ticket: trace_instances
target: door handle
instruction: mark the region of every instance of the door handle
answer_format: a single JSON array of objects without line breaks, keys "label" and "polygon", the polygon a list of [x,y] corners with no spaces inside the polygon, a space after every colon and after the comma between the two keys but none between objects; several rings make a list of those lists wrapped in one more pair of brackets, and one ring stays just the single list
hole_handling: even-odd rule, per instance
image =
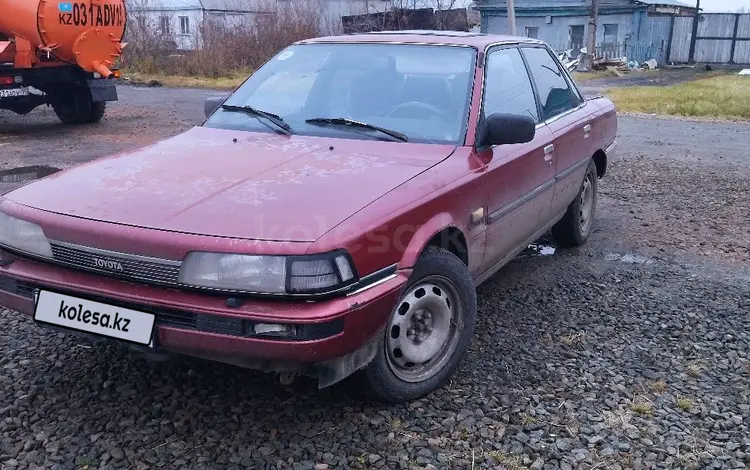
[{"label": "door handle", "polygon": [[590,132],[592,128],[590,124],[588,124],[584,126],[583,129],[585,133],[589,133]]},{"label": "door handle", "polygon": [[553,144],[550,144],[544,148],[544,153],[545,153],[544,157],[544,161],[549,163],[551,166],[552,162],[552,152],[553,154],[555,148]]}]

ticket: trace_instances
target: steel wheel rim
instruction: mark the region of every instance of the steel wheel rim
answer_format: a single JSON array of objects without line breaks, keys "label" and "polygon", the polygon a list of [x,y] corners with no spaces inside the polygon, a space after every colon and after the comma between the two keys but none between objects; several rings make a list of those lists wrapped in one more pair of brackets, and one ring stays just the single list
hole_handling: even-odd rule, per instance
[{"label": "steel wheel rim", "polygon": [[585,235],[589,231],[593,217],[594,199],[593,178],[591,172],[587,173],[583,183],[580,199],[579,221],[581,232]]},{"label": "steel wheel rim", "polygon": [[459,300],[458,289],[452,281],[441,276],[428,276],[412,286],[403,297],[392,316],[386,332],[386,356],[392,372],[400,379],[407,382],[421,382],[435,376],[448,362],[457,348],[462,328],[463,308]]}]

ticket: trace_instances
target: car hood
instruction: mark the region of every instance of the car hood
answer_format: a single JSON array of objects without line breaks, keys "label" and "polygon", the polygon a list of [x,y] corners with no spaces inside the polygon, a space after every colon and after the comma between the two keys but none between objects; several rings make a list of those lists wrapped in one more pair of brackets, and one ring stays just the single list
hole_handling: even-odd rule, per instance
[{"label": "car hood", "polygon": [[141,227],[196,234],[249,239],[291,241],[313,241],[379,197],[449,156],[455,146],[254,133],[196,127],[180,135],[136,150],[101,159],[52,175],[7,194],[7,198],[20,204],[50,212],[94,220]]}]

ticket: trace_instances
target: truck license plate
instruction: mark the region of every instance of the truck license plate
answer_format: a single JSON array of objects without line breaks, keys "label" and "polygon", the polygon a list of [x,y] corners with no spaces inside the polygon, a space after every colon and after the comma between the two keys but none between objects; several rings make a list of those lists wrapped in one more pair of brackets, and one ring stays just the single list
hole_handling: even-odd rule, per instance
[{"label": "truck license plate", "polygon": [[27,96],[30,94],[28,88],[22,88],[0,89],[0,98],[5,98],[16,97]]}]

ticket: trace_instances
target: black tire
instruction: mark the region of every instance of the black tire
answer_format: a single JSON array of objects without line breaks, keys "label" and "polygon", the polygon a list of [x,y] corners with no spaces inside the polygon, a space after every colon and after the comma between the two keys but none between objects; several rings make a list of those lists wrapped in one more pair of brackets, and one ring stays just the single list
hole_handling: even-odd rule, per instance
[{"label": "black tire", "polygon": [[100,122],[104,115],[106,110],[106,102],[91,102],[91,109],[88,118],[87,122],[92,123],[96,123]]},{"label": "black tire", "polygon": [[58,118],[66,125],[78,125],[88,123],[92,113],[92,101],[88,88],[73,88],[66,91],[52,101],[52,106]]},{"label": "black tire", "polygon": [[[477,307],[476,289],[472,278],[465,264],[457,257],[448,251],[437,247],[428,247],[419,258],[402,297],[396,305],[383,334],[375,359],[359,374],[366,388],[378,400],[394,403],[400,403],[413,400],[426,395],[444,385],[456,369],[464,356],[474,332]],[[391,326],[398,316],[404,304],[408,305],[404,300],[411,291],[418,292],[422,286],[429,286],[428,282],[445,282],[445,290],[442,295],[457,299],[458,305],[452,305],[447,301],[452,334],[448,333],[444,343],[434,342],[430,344],[441,344],[439,352],[419,367],[429,369],[430,363],[434,364],[431,374],[423,380],[405,380],[397,374],[409,373],[409,369],[400,369],[394,365],[388,344],[395,326]],[[432,320],[427,337],[432,334]],[[418,309],[417,312],[430,310]],[[438,330],[437,322],[434,330]],[[410,313],[410,318],[416,315]]]},{"label": "black tire", "polygon": [[[575,198],[570,204],[563,218],[554,225],[552,229],[553,236],[558,245],[562,247],[574,247],[583,245],[586,241],[592,231],[593,223],[595,216],[598,197],[598,176],[596,166],[593,159],[589,163],[583,182]],[[583,194],[587,191],[587,183],[589,184],[591,193],[590,210],[586,210],[587,206],[584,202],[587,196]],[[588,214],[584,223],[584,211]]]}]

